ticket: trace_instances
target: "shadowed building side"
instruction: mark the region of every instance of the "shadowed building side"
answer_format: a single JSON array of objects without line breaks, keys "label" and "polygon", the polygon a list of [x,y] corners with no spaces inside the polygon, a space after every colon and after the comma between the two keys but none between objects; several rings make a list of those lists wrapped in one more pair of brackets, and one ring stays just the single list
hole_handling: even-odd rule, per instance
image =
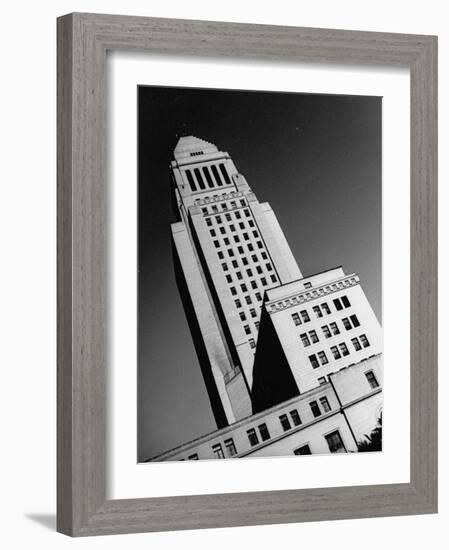
[{"label": "shadowed building side", "polygon": [[261,317],[261,322],[253,372],[252,401],[254,414],[265,410],[300,394],[288,362],[269,314],[263,309]]}]

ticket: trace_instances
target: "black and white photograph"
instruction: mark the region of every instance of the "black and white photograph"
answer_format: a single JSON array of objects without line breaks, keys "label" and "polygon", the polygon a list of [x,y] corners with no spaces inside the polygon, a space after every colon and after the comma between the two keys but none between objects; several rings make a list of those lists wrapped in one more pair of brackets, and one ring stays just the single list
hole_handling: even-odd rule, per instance
[{"label": "black and white photograph", "polygon": [[138,463],[367,452],[382,451],[383,360],[382,329],[382,97],[147,86],[138,86]]}]

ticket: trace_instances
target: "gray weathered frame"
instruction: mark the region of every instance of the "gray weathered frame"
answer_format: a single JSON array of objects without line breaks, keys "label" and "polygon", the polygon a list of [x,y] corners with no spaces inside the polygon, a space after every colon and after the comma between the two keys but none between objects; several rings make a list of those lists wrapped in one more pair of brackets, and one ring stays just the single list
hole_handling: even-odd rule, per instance
[{"label": "gray weathered frame", "polygon": [[[217,527],[431,513],[437,511],[437,37],[428,36],[272,26],[75,13],[58,18],[58,481],[57,530],[75,536]],[[411,74],[411,462],[411,482],[398,484],[119,500],[106,500],[105,445],[106,432],[107,312],[107,206],[105,128],[106,98],[105,59],[107,50],[134,50],[145,52],[279,60],[392,65],[409,67]]]}]

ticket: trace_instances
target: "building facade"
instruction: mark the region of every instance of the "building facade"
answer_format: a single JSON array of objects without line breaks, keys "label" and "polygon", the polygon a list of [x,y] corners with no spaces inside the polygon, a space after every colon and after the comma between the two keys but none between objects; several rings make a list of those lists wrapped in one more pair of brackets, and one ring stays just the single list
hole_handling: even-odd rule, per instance
[{"label": "building facade", "polygon": [[350,452],[357,452],[359,443],[367,437],[378,422],[382,412],[382,389],[383,379],[382,356],[376,355],[353,366],[347,367],[329,375],[326,383],[322,384],[280,404],[241,420],[230,426],[198,438],[152,458],[151,461],[167,461],[280,456]]},{"label": "building facade", "polygon": [[358,441],[375,426],[382,400],[382,333],[381,328],[355,274],[346,275],[341,267],[304,278],[269,203],[260,203],[242,174],[238,172],[230,156],[209,142],[190,136],[180,139],[175,149],[171,169],[174,212],[178,220],[172,226],[175,274],[218,430],[149,460],[179,460],[201,458],[215,458],[356,451]]},{"label": "building facade", "polygon": [[174,208],[178,221],[172,225],[176,275],[214,414],[218,427],[226,426],[252,413],[251,394],[253,365],[263,300],[266,290],[302,278],[301,273],[274,213],[268,204],[259,202],[243,176],[237,170],[228,153],[219,151],[215,145],[189,135],[180,139],[175,149],[171,170],[174,194]]}]

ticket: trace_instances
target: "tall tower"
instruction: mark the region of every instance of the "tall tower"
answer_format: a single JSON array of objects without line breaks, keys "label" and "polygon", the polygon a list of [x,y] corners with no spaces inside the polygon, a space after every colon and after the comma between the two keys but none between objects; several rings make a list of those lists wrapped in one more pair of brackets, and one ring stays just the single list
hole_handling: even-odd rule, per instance
[{"label": "tall tower", "polygon": [[219,151],[215,145],[192,136],[180,138],[174,151],[174,159],[171,164],[174,208],[178,221],[171,226],[172,232],[176,277],[218,429],[252,414],[251,396],[254,356],[264,295],[267,290],[301,279],[302,275],[276,218],[268,203],[259,203],[244,177],[237,170],[228,153]]}]

